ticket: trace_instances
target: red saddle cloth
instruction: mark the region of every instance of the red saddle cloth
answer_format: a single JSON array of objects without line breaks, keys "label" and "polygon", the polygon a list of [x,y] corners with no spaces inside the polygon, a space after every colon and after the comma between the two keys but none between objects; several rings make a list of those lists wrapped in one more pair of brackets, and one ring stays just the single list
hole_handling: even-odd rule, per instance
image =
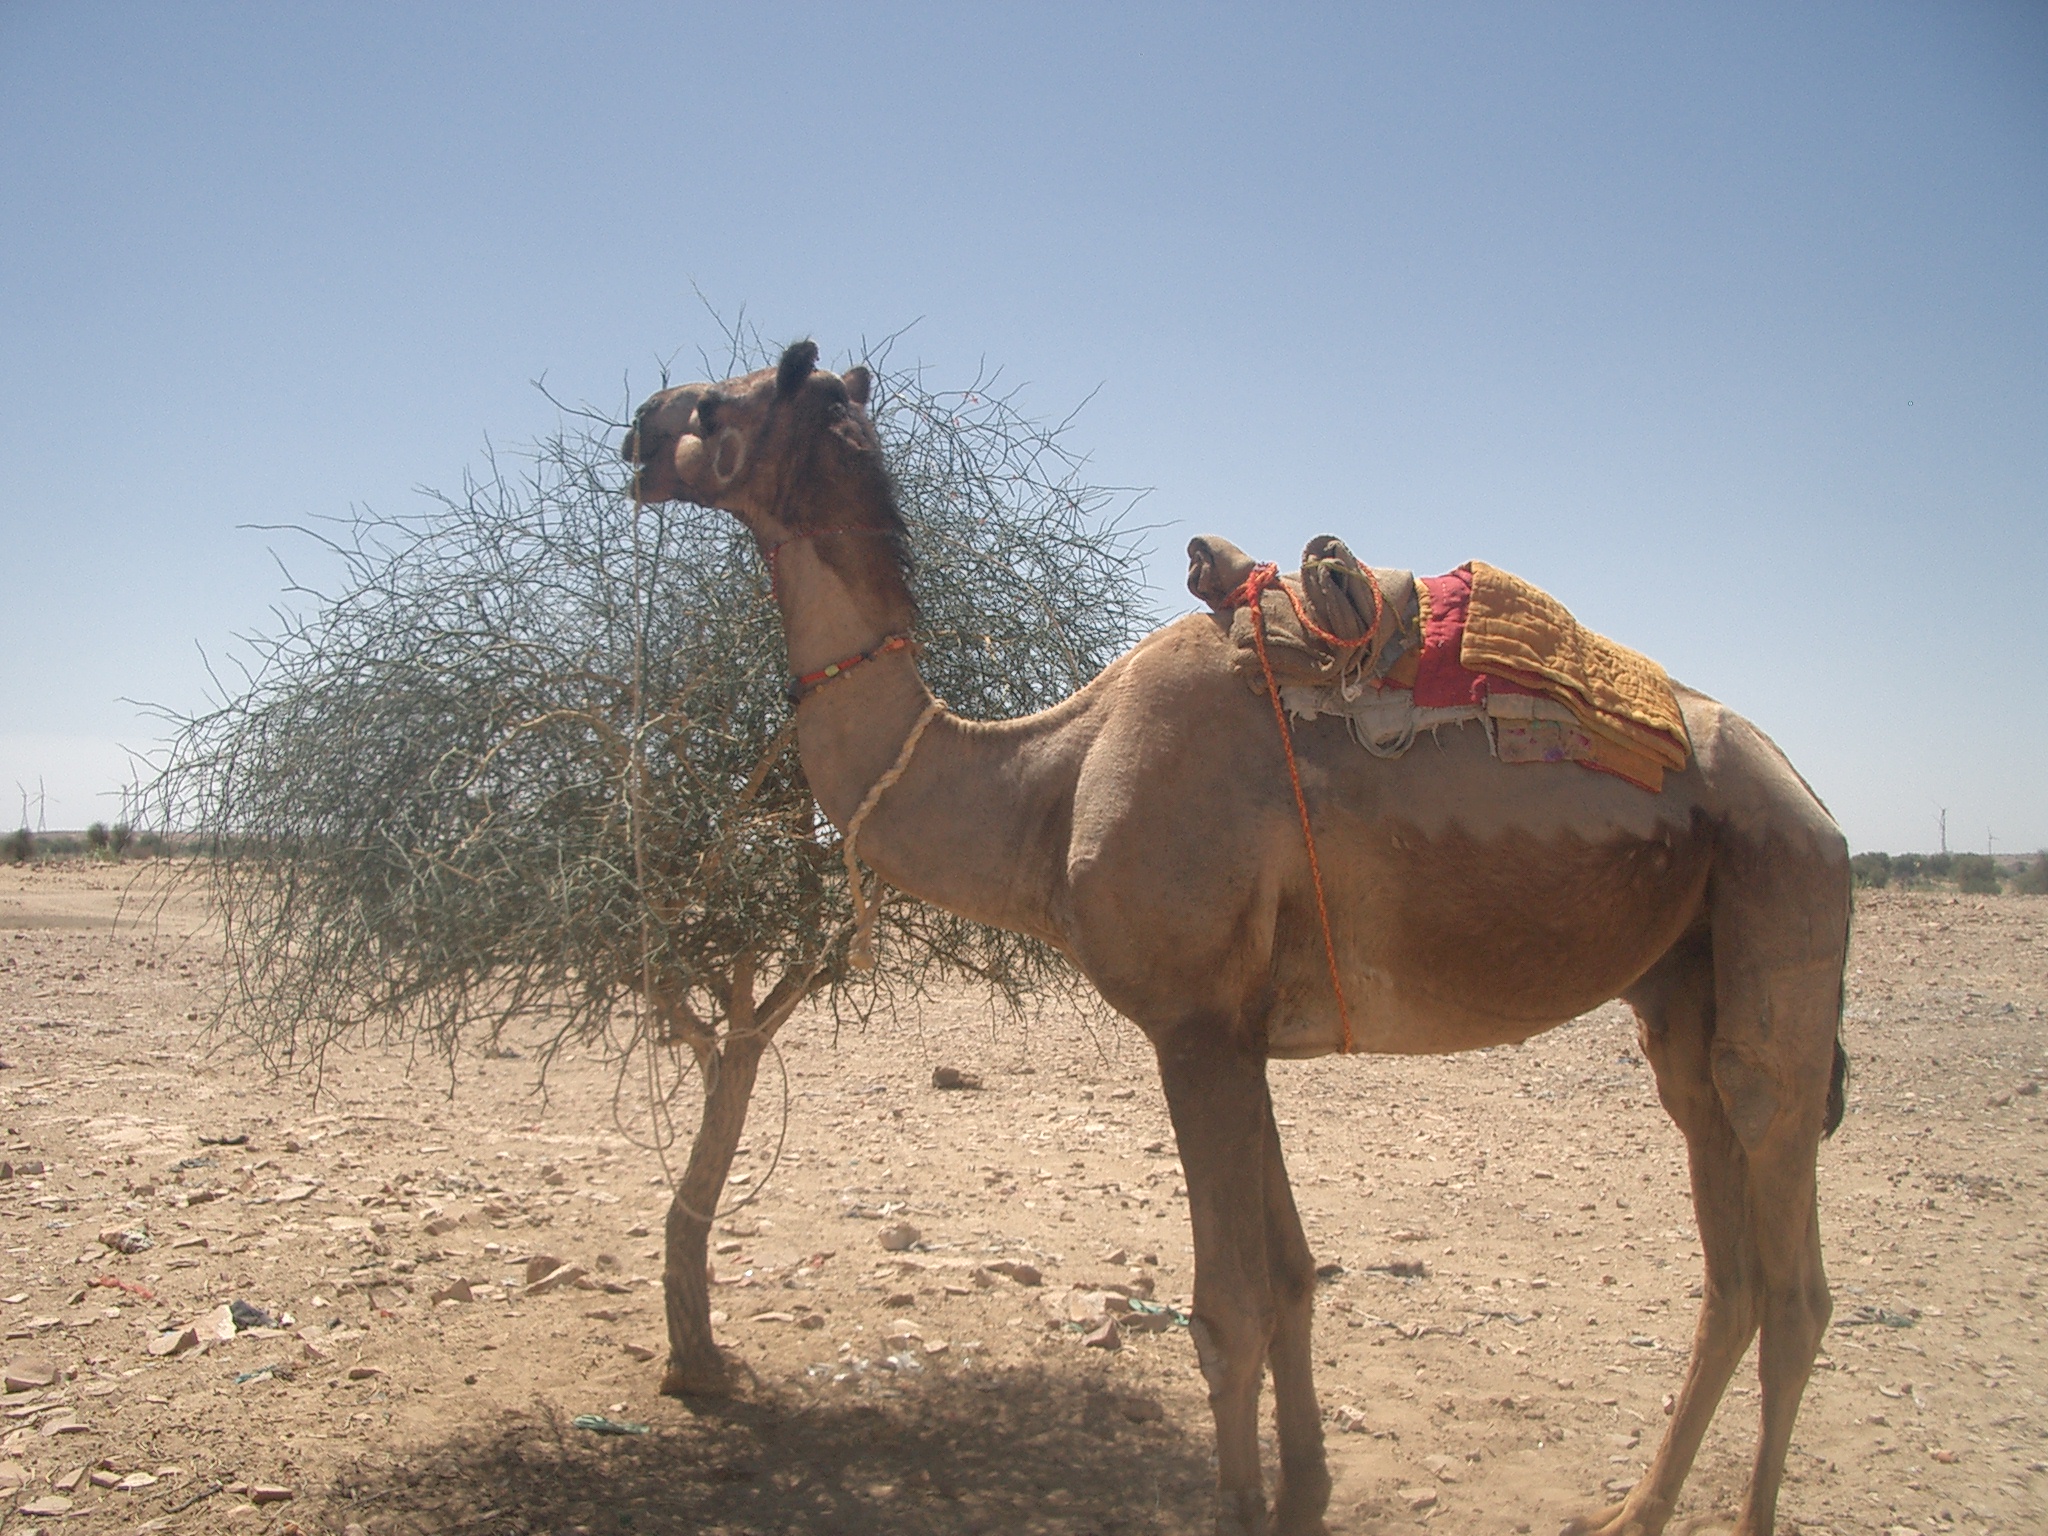
[{"label": "red saddle cloth", "polygon": [[1568,762],[1614,774],[1653,792],[1660,791],[1666,771],[1685,762],[1682,748],[1673,762],[1670,748],[1626,721],[1586,709],[1583,700],[1556,686],[1534,686],[1512,677],[1467,666],[1463,659],[1474,584],[1473,571],[1468,565],[1441,576],[1415,578],[1422,595],[1422,643],[1412,679],[1413,700],[1418,707],[1481,707],[1491,718],[1496,753],[1504,762]]}]

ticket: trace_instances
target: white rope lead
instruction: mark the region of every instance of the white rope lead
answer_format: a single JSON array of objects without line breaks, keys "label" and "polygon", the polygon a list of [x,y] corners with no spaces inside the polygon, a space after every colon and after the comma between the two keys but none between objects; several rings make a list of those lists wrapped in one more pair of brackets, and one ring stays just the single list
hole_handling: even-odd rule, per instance
[{"label": "white rope lead", "polygon": [[933,698],[908,733],[892,767],[876,780],[848,823],[843,839],[843,854],[855,917],[855,929],[849,944],[848,961],[855,969],[872,970],[876,963],[873,929],[879,902],[879,876],[874,898],[868,896],[858,867],[857,840],[862,826],[883,795],[903,776],[928,725],[948,707],[943,699]]}]

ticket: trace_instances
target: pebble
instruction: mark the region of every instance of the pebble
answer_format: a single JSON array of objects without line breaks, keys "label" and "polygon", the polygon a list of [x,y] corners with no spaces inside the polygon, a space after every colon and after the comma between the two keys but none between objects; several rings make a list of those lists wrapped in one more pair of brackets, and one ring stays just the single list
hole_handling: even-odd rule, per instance
[{"label": "pebble", "polygon": [[939,1066],[933,1071],[932,1086],[936,1089],[946,1091],[973,1091],[982,1089],[983,1081],[980,1076],[949,1066]]},{"label": "pebble", "polygon": [[987,1262],[981,1268],[987,1272],[1007,1277],[1017,1284],[1029,1287],[1041,1285],[1043,1278],[1041,1271],[1035,1266],[1026,1262],[1000,1259]]},{"label": "pebble", "polygon": [[51,1494],[38,1497],[18,1506],[16,1513],[29,1517],[62,1516],[71,1510],[74,1501],[62,1494]]},{"label": "pebble", "polygon": [[1436,1507],[1439,1501],[1439,1494],[1434,1488],[1411,1487],[1398,1490],[1398,1496],[1411,1511],[1421,1512]]},{"label": "pebble", "polygon": [[1088,1334],[1083,1341],[1085,1347],[1112,1352],[1122,1349],[1122,1340],[1117,1321],[1112,1317],[1104,1320],[1101,1325]]},{"label": "pebble", "polygon": [[231,1304],[222,1304],[193,1319],[188,1327],[203,1342],[225,1342],[233,1340],[238,1332]]},{"label": "pebble", "polygon": [[627,1343],[622,1346],[623,1351],[633,1360],[640,1363],[646,1363],[656,1358],[659,1352],[655,1347],[642,1344]]},{"label": "pebble", "polygon": [[544,1295],[581,1280],[587,1272],[584,1268],[575,1264],[565,1263],[543,1275],[540,1279],[529,1282],[523,1294],[533,1296]]},{"label": "pebble", "polygon": [[448,1302],[469,1303],[475,1300],[472,1284],[466,1279],[456,1278],[440,1289],[430,1294],[430,1300],[435,1303]]},{"label": "pebble", "polygon": [[255,1484],[248,1489],[248,1496],[251,1502],[259,1506],[290,1501],[295,1497],[294,1490],[281,1485],[269,1484]]},{"label": "pebble", "polygon": [[887,1251],[896,1252],[908,1251],[921,1240],[922,1234],[918,1228],[907,1222],[897,1222],[881,1229],[877,1236],[881,1247]]},{"label": "pebble", "polygon": [[23,1356],[9,1362],[5,1368],[4,1379],[5,1392],[12,1393],[39,1389],[54,1385],[60,1372],[54,1362],[38,1356]]},{"label": "pebble", "polygon": [[1118,1400],[1118,1407],[1124,1418],[1134,1423],[1162,1422],[1164,1416],[1164,1406],[1155,1398],[1140,1396],[1126,1396]]}]

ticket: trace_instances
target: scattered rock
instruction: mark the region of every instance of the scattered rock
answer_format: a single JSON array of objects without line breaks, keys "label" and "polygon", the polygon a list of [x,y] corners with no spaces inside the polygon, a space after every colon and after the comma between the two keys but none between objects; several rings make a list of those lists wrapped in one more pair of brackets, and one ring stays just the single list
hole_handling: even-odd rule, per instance
[{"label": "scattered rock", "polygon": [[103,1246],[124,1254],[134,1254],[154,1246],[154,1241],[145,1230],[138,1228],[131,1229],[112,1228],[100,1231],[99,1240]]},{"label": "scattered rock", "polygon": [[475,1300],[474,1288],[469,1280],[461,1278],[455,1278],[438,1290],[430,1292],[430,1300],[437,1304],[445,1301],[463,1303],[469,1303]]},{"label": "scattered rock", "polygon": [[1027,1262],[999,1259],[986,1262],[981,1268],[986,1272],[1007,1277],[1019,1285],[1034,1287],[1042,1283],[1043,1275],[1036,1266]]},{"label": "scattered rock", "polygon": [[11,1393],[40,1389],[54,1384],[60,1375],[60,1369],[53,1361],[37,1356],[23,1356],[10,1361],[5,1368],[4,1377],[5,1391]]},{"label": "scattered rock", "polygon": [[1112,1352],[1122,1349],[1122,1341],[1117,1320],[1111,1317],[1105,1319],[1101,1325],[1088,1334],[1083,1340],[1084,1346]]},{"label": "scattered rock", "polygon": [[2039,1081],[2030,1079],[2020,1084],[2015,1091],[2019,1097],[2032,1097],[2040,1094],[2041,1088]]},{"label": "scattered rock", "polygon": [[194,1328],[188,1326],[160,1333],[148,1342],[147,1351],[151,1356],[162,1358],[174,1356],[197,1347],[201,1338]]},{"label": "scattered rock", "polygon": [[261,1506],[290,1501],[296,1496],[293,1489],[280,1485],[259,1483],[250,1486],[247,1496],[253,1504]]},{"label": "scattered rock", "polygon": [[1118,1399],[1118,1408],[1124,1418],[1134,1423],[1146,1423],[1163,1421],[1164,1415],[1163,1405],[1155,1398],[1140,1396],[1125,1396]]},{"label": "scattered rock", "polygon": [[645,1363],[654,1360],[660,1352],[657,1348],[645,1344],[627,1343],[621,1346],[624,1353],[636,1362]]},{"label": "scattered rock", "polygon": [[62,1516],[73,1508],[73,1500],[61,1494],[50,1494],[37,1497],[18,1506],[15,1513],[32,1518]]},{"label": "scattered rock", "polygon": [[209,1343],[230,1341],[236,1336],[237,1328],[231,1304],[222,1304],[193,1319],[189,1326],[197,1335],[200,1341]]},{"label": "scattered rock", "polygon": [[796,1320],[794,1314],[786,1311],[776,1310],[770,1310],[753,1314],[749,1320],[756,1323],[773,1323],[778,1324],[791,1323]]},{"label": "scattered rock", "polygon": [[1423,1464],[1440,1482],[1453,1483],[1459,1480],[1459,1464],[1456,1458],[1443,1454],[1433,1454],[1424,1458]]},{"label": "scattered rock", "polygon": [[277,1319],[265,1310],[245,1301],[237,1299],[228,1303],[229,1312],[237,1330],[274,1329],[277,1325]]},{"label": "scattered rock", "polygon": [[1381,1273],[1398,1278],[1428,1278],[1427,1264],[1421,1260],[1393,1259],[1384,1262],[1371,1264],[1364,1267],[1368,1272]]},{"label": "scattered rock", "polygon": [[349,1368],[346,1374],[349,1380],[356,1381],[378,1378],[387,1374],[383,1367],[367,1364],[359,1364]]},{"label": "scattered rock", "polygon": [[1439,1501],[1439,1494],[1435,1488],[1411,1487],[1398,1490],[1398,1496],[1410,1511],[1419,1512],[1435,1508]]},{"label": "scattered rock", "polygon": [[907,1222],[898,1222],[885,1227],[877,1234],[880,1245],[887,1251],[896,1252],[907,1251],[921,1241],[922,1235],[919,1229]]},{"label": "scattered rock", "polygon": [[533,1256],[526,1261],[524,1268],[525,1285],[531,1286],[564,1265],[565,1261],[554,1255],[542,1253]]},{"label": "scattered rock", "polygon": [[932,1085],[935,1089],[950,1091],[958,1090],[975,1091],[983,1088],[983,1081],[980,1076],[949,1066],[939,1066],[933,1072]]},{"label": "scattered rock", "polygon": [[586,1272],[581,1266],[565,1263],[543,1275],[540,1279],[530,1282],[525,1288],[524,1294],[532,1296],[544,1295],[570,1285],[584,1278]]},{"label": "scattered rock", "polygon": [[801,1315],[798,1320],[798,1326],[802,1329],[808,1331],[814,1331],[822,1329],[825,1325],[825,1318],[821,1313],[812,1312]]}]

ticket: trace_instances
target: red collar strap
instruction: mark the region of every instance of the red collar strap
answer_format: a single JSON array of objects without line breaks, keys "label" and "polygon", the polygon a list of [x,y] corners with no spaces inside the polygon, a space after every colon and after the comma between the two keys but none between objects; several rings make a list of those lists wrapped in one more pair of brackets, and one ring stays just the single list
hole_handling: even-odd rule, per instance
[{"label": "red collar strap", "polygon": [[865,663],[871,662],[883,656],[911,648],[914,642],[909,635],[898,633],[887,637],[870,650],[854,654],[818,670],[794,677],[785,688],[785,696],[793,709],[820,687]]}]

